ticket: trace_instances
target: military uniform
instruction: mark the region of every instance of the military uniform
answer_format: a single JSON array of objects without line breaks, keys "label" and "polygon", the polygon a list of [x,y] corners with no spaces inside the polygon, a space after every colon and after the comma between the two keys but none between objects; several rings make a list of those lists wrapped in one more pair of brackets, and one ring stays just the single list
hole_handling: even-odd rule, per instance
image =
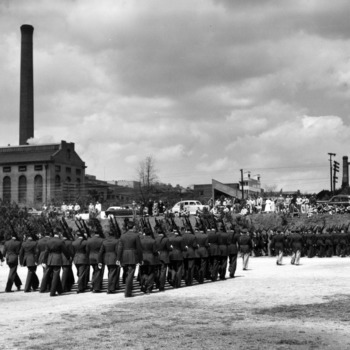
[{"label": "military uniform", "polygon": [[19,291],[22,283],[17,273],[18,261],[20,251],[21,247],[21,242],[17,240],[14,235],[10,240],[6,241],[4,245],[4,255],[6,258],[6,262],[10,269],[6,286],[5,292],[11,292],[13,283],[14,283]]},{"label": "military uniform", "polygon": [[91,281],[92,291],[96,293],[101,292],[103,279],[103,268],[100,268],[99,263],[99,253],[104,239],[96,233],[92,237],[87,240],[86,249],[89,261],[89,265],[93,267],[93,273]]},{"label": "military uniform", "polygon": [[22,243],[21,249],[19,254],[20,264],[27,267],[28,271],[25,285],[24,292],[31,292],[31,288],[35,292],[39,286],[39,280],[36,274],[37,266],[37,242],[32,239],[32,237],[28,237],[26,241]]},{"label": "military uniform", "polygon": [[247,270],[248,268],[249,258],[252,247],[252,242],[247,229],[242,229],[241,232],[242,234],[239,239],[240,250],[242,255],[243,263],[243,270]]},{"label": "military uniform", "polygon": [[170,261],[169,255],[172,248],[168,237],[163,234],[165,233],[160,233],[156,239],[157,251],[158,249],[159,255],[158,260],[159,268],[158,266],[159,272],[158,281],[158,286],[160,291],[164,291],[165,290],[165,286],[167,271]]},{"label": "military uniform", "polygon": [[183,253],[185,249],[185,244],[182,236],[176,232],[176,233],[169,238],[170,243],[173,247],[173,248],[169,255],[171,268],[172,269],[172,273],[170,282],[174,288],[179,288],[181,287],[181,283],[183,268],[182,270],[183,262]]},{"label": "military uniform", "polygon": [[187,286],[191,286],[193,282],[194,270],[194,266],[196,254],[195,251],[198,247],[197,241],[196,240],[196,236],[193,234],[188,230],[185,230],[187,231],[183,233],[183,237],[184,243],[187,248],[183,253],[184,261],[184,277],[185,283]]},{"label": "military uniform", "polygon": [[87,242],[81,233],[76,240],[72,243],[73,255],[73,261],[76,267],[77,271],[78,280],[77,285],[78,283],[78,288],[77,293],[81,293],[85,291],[87,287],[88,279],[89,278],[88,273],[87,267],[89,262],[87,252]]}]

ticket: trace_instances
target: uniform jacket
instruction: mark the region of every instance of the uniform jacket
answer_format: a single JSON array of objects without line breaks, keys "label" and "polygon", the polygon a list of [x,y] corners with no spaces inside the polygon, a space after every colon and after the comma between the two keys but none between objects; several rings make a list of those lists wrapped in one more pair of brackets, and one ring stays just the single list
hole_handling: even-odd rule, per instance
[{"label": "uniform jacket", "polygon": [[52,238],[49,236],[45,236],[41,238],[40,238],[38,242],[37,243],[37,250],[38,264],[42,264],[43,262],[44,257],[46,249],[47,242]]},{"label": "uniform jacket", "polygon": [[117,260],[121,262],[122,265],[134,265],[142,262],[142,249],[139,235],[132,231],[128,231],[122,235],[119,242],[118,249]]},{"label": "uniform jacket", "polygon": [[155,239],[150,236],[145,235],[147,236],[144,236],[140,239],[141,243],[142,250],[143,256],[143,263],[146,265],[157,265],[156,256],[158,254],[157,247]]},{"label": "uniform jacket", "polygon": [[289,237],[291,244],[292,249],[295,250],[300,250],[302,249],[302,245],[303,237],[298,233],[294,233],[289,236]]},{"label": "uniform jacket", "polygon": [[109,236],[108,238],[104,240],[100,248],[99,255],[99,263],[102,263],[106,265],[116,265],[118,249],[119,239],[118,239],[113,236]]},{"label": "uniform jacket", "polygon": [[21,247],[19,256],[20,262],[21,265],[31,267],[36,266],[37,260],[37,242],[32,240],[28,240],[24,242],[23,242]]},{"label": "uniform jacket", "polygon": [[215,231],[209,231],[208,234],[209,252],[209,256],[219,256],[220,253],[218,243],[218,236]]},{"label": "uniform jacket", "polygon": [[285,241],[285,236],[283,234],[279,233],[278,233],[272,237],[272,244],[273,244],[275,249],[283,250]]},{"label": "uniform jacket", "polygon": [[18,265],[18,259],[21,247],[21,242],[17,240],[11,239],[7,241],[6,241],[4,245],[4,255],[6,258],[7,264],[13,264]]},{"label": "uniform jacket", "polygon": [[179,235],[174,235],[169,238],[170,243],[173,247],[173,250],[170,252],[169,257],[171,261],[182,261],[183,259],[183,252],[185,249],[185,243],[183,237]]},{"label": "uniform jacket", "polygon": [[47,243],[44,257],[43,262],[49,266],[62,266],[63,261],[62,256],[63,253],[68,260],[70,258],[69,253],[65,244],[61,239],[57,237],[52,237]]},{"label": "uniform jacket", "polygon": [[228,255],[236,255],[238,254],[239,246],[239,239],[240,235],[238,232],[236,233],[233,231],[230,231],[228,232],[229,236]]},{"label": "uniform jacket", "polygon": [[184,260],[185,259],[194,259],[196,256],[195,250],[198,248],[196,237],[195,235],[189,232],[185,232],[183,235],[184,244],[188,247],[183,253]]},{"label": "uniform jacket", "polygon": [[94,235],[94,236],[88,239],[87,242],[87,253],[90,265],[98,264],[99,262],[99,253],[104,239],[99,236],[100,235]]},{"label": "uniform jacket", "polygon": [[245,254],[250,252],[252,248],[252,241],[249,235],[247,234],[243,234],[245,235],[241,235],[239,239],[239,243],[241,252]]},{"label": "uniform jacket", "polygon": [[207,258],[209,255],[208,251],[209,245],[208,240],[208,236],[206,233],[202,232],[196,232],[195,234],[198,247],[195,252],[196,254],[196,258]]},{"label": "uniform jacket", "polygon": [[222,256],[228,256],[229,235],[227,232],[220,231],[217,233],[218,237],[219,255]]},{"label": "uniform jacket", "polygon": [[78,237],[72,244],[74,263],[76,265],[88,265],[89,263],[87,252],[87,241],[82,238],[83,237]]},{"label": "uniform jacket", "polygon": [[67,259],[65,255],[63,253],[62,256],[62,266],[68,266],[72,264],[71,259],[74,255],[72,244],[73,242],[67,239],[64,239],[63,241],[66,246],[67,250],[69,254],[70,259]]},{"label": "uniform jacket", "polygon": [[159,253],[159,261],[160,261],[165,264],[169,264],[170,263],[169,252],[172,250],[170,242],[168,237],[160,235],[156,238],[157,251],[158,249]]}]

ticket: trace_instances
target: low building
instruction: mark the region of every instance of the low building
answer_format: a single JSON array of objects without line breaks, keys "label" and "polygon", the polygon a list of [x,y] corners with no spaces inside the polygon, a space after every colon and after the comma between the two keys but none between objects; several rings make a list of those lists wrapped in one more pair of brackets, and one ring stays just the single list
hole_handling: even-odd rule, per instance
[{"label": "low building", "polygon": [[43,203],[51,203],[63,201],[72,202],[78,200],[80,196],[84,194],[85,164],[75,150],[75,144],[62,141],[56,144],[11,146],[0,148],[0,198],[6,202],[14,202],[20,205],[40,207]]}]

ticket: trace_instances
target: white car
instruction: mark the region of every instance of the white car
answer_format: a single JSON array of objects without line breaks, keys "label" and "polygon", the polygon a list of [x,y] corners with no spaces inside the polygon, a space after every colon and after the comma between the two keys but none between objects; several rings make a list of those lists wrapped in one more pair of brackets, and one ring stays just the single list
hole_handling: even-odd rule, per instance
[{"label": "white car", "polygon": [[202,203],[196,200],[183,200],[185,201],[181,201],[175,204],[171,210],[172,213],[177,214],[184,210],[188,212],[192,215],[196,214],[198,210],[201,211],[205,208],[207,208],[209,211],[209,206],[207,205],[202,205]]}]

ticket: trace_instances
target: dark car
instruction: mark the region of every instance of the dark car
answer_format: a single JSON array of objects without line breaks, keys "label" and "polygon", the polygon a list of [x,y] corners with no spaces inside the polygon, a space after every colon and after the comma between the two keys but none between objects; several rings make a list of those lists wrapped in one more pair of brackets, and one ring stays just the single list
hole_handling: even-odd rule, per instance
[{"label": "dark car", "polygon": [[140,215],[140,207],[138,206],[134,206],[130,204],[124,204],[126,205],[114,206],[110,207],[105,211],[105,215],[108,217],[110,215],[124,217],[128,217],[128,216],[132,217],[134,215],[134,211],[136,215]]}]

